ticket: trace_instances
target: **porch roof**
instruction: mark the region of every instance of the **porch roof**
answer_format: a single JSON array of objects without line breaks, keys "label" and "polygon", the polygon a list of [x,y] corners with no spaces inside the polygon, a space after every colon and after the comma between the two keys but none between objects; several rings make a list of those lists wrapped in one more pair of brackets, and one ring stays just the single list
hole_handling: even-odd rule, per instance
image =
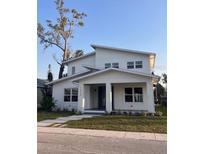
[{"label": "porch roof", "polygon": [[156,80],[158,80],[160,77],[156,75],[148,74],[140,72],[127,70],[126,69],[114,68],[107,68],[109,69],[105,69],[98,71],[88,74],[75,78],[72,79],[72,81],[76,82],[86,78],[91,77],[98,74],[102,74],[109,71],[116,71],[126,73],[137,75],[148,77],[150,77]]}]

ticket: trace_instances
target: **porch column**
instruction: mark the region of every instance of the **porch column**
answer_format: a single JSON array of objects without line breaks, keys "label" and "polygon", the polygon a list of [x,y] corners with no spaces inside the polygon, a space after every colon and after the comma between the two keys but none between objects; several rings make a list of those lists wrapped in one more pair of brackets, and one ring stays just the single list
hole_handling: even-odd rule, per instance
[{"label": "porch column", "polygon": [[152,82],[146,82],[146,92],[147,100],[148,112],[153,113],[155,113],[155,107],[154,100],[153,87]]},{"label": "porch column", "polygon": [[85,100],[85,90],[84,92],[85,88],[85,85],[80,83],[79,86],[78,99],[79,97],[78,106],[78,112],[84,113],[82,112],[84,112]]},{"label": "porch column", "polygon": [[110,113],[112,110],[112,94],[111,83],[106,83],[106,112]]}]

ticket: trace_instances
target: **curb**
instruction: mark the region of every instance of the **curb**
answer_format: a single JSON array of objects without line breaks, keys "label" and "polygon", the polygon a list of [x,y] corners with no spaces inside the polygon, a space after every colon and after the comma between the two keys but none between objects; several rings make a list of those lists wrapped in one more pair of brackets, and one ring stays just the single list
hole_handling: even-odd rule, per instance
[{"label": "curb", "polygon": [[150,133],[138,132],[134,132],[118,131],[102,130],[88,129],[84,129],[66,128],[62,128],[44,127],[37,127],[38,133],[59,134],[63,134],[76,135],[85,136],[102,137],[119,138],[129,139],[144,140],[165,141],[167,141],[167,134]]}]

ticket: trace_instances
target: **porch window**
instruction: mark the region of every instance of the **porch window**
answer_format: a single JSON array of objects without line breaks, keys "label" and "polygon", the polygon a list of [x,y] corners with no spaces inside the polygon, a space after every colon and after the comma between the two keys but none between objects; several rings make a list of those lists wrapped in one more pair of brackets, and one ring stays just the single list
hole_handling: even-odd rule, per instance
[{"label": "porch window", "polygon": [[125,102],[133,102],[133,92],[132,88],[125,88]]},{"label": "porch window", "polygon": [[65,88],[64,91],[64,102],[77,102],[78,100],[78,89],[76,88],[70,89],[72,88]]},{"label": "porch window", "polygon": [[112,67],[111,66],[111,63],[105,63],[105,69],[108,68]]},{"label": "porch window", "polygon": [[143,89],[141,88],[134,88],[134,101],[137,102],[143,102]]},{"label": "porch window", "polygon": [[64,101],[66,102],[70,102],[70,98],[71,90],[72,89],[66,88],[64,90]]},{"label": "porch window", "polygon": [[135,64],[135,68],[142,68],[142,61],[136,61]]},{"label": "porch window", "polygon": [[78,89],[76,88],[74,89],[72,89],[72,102],[77,102],[78,100]]},{"label": "porch window", "polygon": [[134,62],[127,62],[127,69],[134,69]]},{"label": "porch window", "polygon": [[112,67],[115,68],[119,68],[119,63],[112,63]]},{"label": "porch window", "polygon": [[143,102],[143,88],[139,87],[130,88],[132,87],[128,88],[125,88],[125,102]]}]

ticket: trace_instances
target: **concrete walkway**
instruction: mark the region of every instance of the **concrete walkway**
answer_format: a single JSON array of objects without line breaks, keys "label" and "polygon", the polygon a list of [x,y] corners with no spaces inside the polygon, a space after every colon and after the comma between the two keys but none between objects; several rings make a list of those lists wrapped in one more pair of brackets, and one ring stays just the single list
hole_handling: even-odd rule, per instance
[{"label": "concrete walkway", "polygon": [[167,134],[150,133],[136,132],[117,131],[100,130],[84,129],[64,128],[60,128],[44,127],[38,127],[38,133],[58,134],[76,135],[81,136],[86,136],[101,137],[118,138],[130,139],[134,139],[139,140],[139,139],[144,140],[165,141],[167,141]]},{"label": "concrete walkway", "polygon": [[49,126],[53,124],[61,124],[71,120],[80,120],[84,118],[91,118],[96,116],[100,116],[100,114],[85,114],[81,115],[76,115],[65,117],[61,117],[56,119],[44,120],[37,123],[37,126],[40,127],[44,127]]}]

